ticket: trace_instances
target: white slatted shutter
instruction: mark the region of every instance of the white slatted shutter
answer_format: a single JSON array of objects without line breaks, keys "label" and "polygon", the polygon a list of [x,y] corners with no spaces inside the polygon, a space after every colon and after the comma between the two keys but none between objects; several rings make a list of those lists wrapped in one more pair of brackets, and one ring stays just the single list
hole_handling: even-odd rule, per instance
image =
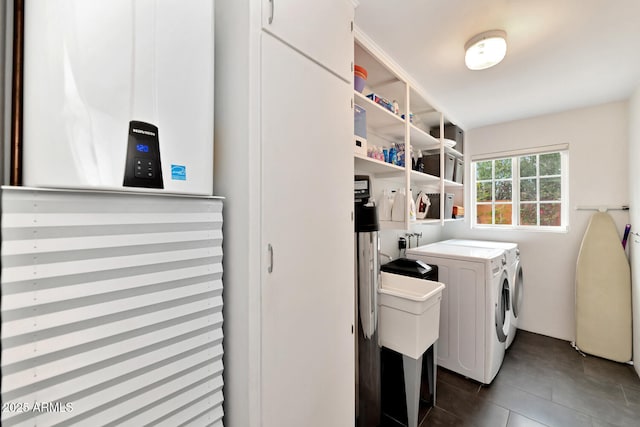
[{"label": "white slatted shutter", "polygon": [[76,191],[42,190],[2,187],[2,425],[6,427],[19,425],[58,426],[82,425],[103,426],[130,425],[222,425],[223,320],[222,311],[222,200],[214,198]]}]

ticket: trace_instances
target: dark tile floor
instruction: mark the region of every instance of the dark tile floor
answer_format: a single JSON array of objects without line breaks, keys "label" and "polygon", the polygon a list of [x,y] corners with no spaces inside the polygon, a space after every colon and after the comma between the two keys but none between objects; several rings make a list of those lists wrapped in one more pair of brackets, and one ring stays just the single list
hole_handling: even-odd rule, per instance
[{"label": "dark tile floor", "polygon": [[438,369],[436,406],[430,409],[420,427],[445,426],[522,427],[556,426],[561,427],[583,427],[640,426],[640,380],[631,365],[617,363],[592,356],[582,356],[572,348],[568,342],[524,331],[519,331],[513,344],[507,351],[502,367],[491,385],[485,386],[444,369]]}]

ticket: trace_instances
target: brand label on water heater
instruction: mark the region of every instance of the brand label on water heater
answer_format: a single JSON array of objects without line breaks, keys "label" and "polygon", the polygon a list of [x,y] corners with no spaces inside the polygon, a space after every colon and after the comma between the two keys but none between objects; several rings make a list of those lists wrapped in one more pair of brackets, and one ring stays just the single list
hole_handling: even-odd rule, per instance
[{"label": "brand label on water heater", "polygon": [[174,180],[182,180],[182,181],[186,180],[186,166],[182,165],[176,165],[172,164],[171,167],[171,179]]}]

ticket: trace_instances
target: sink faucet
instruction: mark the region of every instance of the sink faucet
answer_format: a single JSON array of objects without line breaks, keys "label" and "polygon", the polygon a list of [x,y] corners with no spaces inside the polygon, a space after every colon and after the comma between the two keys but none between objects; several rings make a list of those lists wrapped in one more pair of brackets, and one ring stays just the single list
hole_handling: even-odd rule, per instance
[{"label": "sink faucet", "polygon": [[420,244],[420,237],[422,237],[422,232],[417,232],[413,233],[405,233],[405,237],[409,238],[408,239],[408,247],[410,248],[412,247],[411,242],[411,238],[414,237],[416,238],[416,246],[419,246]]},{"label": "sink faucet", "polygon": [[388,262],[393,260],[392,256],[389,255],[380,251],[377,253],[379,253],[379,257],[382,256],[382,257],[386,257],[388,261]]}]

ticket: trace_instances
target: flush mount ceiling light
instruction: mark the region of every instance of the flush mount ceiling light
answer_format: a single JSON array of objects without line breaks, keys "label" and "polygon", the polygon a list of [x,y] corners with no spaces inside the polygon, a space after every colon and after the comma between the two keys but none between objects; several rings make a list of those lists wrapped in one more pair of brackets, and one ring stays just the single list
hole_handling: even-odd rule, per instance
[{"label": "flush mount ceiling light", "polygon": [[507,47],[506,42],[506,32],[501,30],[491,30],[479,34],[471,38],[465,45],[465,64],[471,70],[480,70],[492,67],[502,61],[505,56]]}]

